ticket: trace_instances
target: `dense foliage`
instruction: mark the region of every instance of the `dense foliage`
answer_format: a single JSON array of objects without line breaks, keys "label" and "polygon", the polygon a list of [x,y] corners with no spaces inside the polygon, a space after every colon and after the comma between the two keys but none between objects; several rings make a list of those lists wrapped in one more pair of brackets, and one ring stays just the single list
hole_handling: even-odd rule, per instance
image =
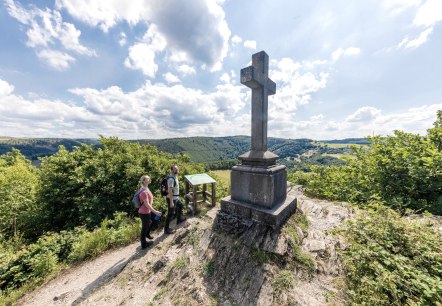
[{"label": "dense foliage", "polygon": [[382,205],[373,204],[346,223],[337,233],[344,235],[349,246],[340,251],[342,256],[346,275],[347,293],[352,305],[440,305],[442,301],[442,236],[432,228],[432,223],[427,218],[410,220],[409,218],[401,218],[398,213]]},{"label": "dense foliage", "polygon": [[369,137],[371,145],[367,147],[354,148],[352,157],[347,159],[347,165],[326,167],[320,166],[312,166],[310,174],[297,173],[291,174],[290,180],[305,184],[308,192],[313,195],[330,199],[361,203],[365,203],[376,198],[388,205],[403,211],[407,208],[419,211],[427,210],[435,214],[442,214],[442,111],[439,111],[437,120],[432,128],[428,130],[428,135],[422,136],[395,130],[394,136],[382,137]]},{"label": "dense foliage", "polygon": [[99,224],[104,218],[112,216],[115,211],[135,212],[130,206],[131,195],[139,186],[139,179],[142,174],[148,174],[152,179],[151,189],[157,197],[157,207],[165,205],[159,196],[159,186],[161,178],[168,173],[171,165],[176,164],[180,165],[181,176],[191,173],[199,173],[204,172],[203,167],[189,162],[188,157],[180,155],[176,156],[159,151],[156,147],[132,143],[114,138],[101,138],[100,142],[103,148],[95,149],[91,146],[83,145],[70,152],[62,148],[55,154],[43,160],[40,168],[41,186],[37,195],[45,213],[42,228],[49,228],[53,230],[65,229],[80,225],[85,225],[90,228]]},{"label": "dense foliage", "polygon": [[100,227],[91,232],[87,231],[84,227],[77,227],[68,231],[62,231],[58,233],[48,233],[42,236],[34,243],[27,245],[18,237],[0,243],[0,298],[4,298],[11,291],[29,283],[37,283],[43,280],[52,273],[57,271],[65,265],[76,262],[89,257],[94,257],[100,254],[105,250],[109,248],[126,244],[134,240],[139,235],[140,227],[140,221],[128,218],[126,213],[116,213],[113,219],[106,219],[102,221]]},{"label": "dense foliage", "polygon": [[[162,177],[169,173],[170,165],[179,164],[181,183],[184,175],[204,172],[203,165],[192,163],[187,156],[182,154],[174,155],[162,152],[153,146],[129,142],[113,138],[101,138],[99,145],[82,145],[69,151],[61,145],[58,152],[41,160],[41,165],[37,169],[17,149],[0,156],[0,298],[14,300],[14,296],[22,286],[36,284],[64,265],[98,255],[108,248],[129,243],[139,235],[139,221],[132,218],[136,213],[130,203],[133,193],[139,188],[140,175],[147,174],[153,179],[150,187],[155,197],[154,207],[165,209],[166,203],[159,194],[159,185]],[[218,197],[226,194],[226,187],[220,181],[217,192]],[[183,196],[184,190],[183,183],[180,190]]]},{"label": "dense foliage", "polygon": [[0,241],[5,237],[10,237],[22,233],[28,233],[34,229],[32,220],[33,216],[37,214],[38,208],[36,201],[36,195],[38,184],[38,172],[36,168],[31,165],[30,161],[25,158],[18,150],[13,150],[4,155],[0,156]]}]

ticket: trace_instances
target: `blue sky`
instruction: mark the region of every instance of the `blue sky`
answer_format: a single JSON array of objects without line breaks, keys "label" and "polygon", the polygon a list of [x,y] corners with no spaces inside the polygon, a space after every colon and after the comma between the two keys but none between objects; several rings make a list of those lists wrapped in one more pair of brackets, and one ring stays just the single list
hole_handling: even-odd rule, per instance
[{"label": "blue sky", "polygon": [[295,1],[221,0],[104,1],[66,0],[23,1],[3,0],[0,10],[0,136],[94,138],[99,135],[120,137],[126,139],[243,135],[250,135],[250,90],[239,82],[240,69],[250,65],[252,54],[265,49],[270,58],[270,77],[277,85],[277,93],[269,98],[269,136],[291,138],[334,139],[378,134],[387,135],[398,129],[415,133],[424,133],[435,121],[437,110],[442,109],[442,0]]}]

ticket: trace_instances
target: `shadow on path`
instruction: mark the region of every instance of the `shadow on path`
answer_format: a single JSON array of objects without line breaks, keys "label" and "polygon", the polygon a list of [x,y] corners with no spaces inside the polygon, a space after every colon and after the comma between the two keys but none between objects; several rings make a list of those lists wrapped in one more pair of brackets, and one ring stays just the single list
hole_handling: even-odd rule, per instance
[{"label": "shadow on path", "polygon": [[[146,249],[141,249],[141,246],[138,246],[134,254],[128,258],[126,260],[122,259],[116,263],[83,289],[81,296],[74,300],[71,305],[77,305],[83,302],[97,290],[109,282],[114,278],[131,262],[135,260],[139,259],[143,257],[151,250],[157,245],[164,241],[169,235],[161,234],[153,240],[151,245]],[[187,226],[187,222],[183,222],[183,223],[176,226],[176,229]]]}]

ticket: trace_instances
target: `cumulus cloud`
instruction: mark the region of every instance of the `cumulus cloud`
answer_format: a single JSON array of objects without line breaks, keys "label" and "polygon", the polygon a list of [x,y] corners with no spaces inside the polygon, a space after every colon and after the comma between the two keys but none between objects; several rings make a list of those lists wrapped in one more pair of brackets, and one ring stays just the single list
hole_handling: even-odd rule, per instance
[{"label": "cumulus cloud", "polygon": [[120,34],[119,45],[122,46],[126,45],[127,41],[127,35],[123,32],[120,33]]},{"label": "cumulus cloud", "polygon": [[[415,16],[413,20],[413,26],[417,28],[422,29],[422,27],[425,27],[416,38],[412,39],[409,38],[409,35],[405,36],[401,41],[396,47],[396,49],[410,49],[417,48],[424,44],[428,41],[430,35],[433,31],[435,25],[442,20],[442,2],[438,0],[414,1],[408,0],[410,1],[406,1],[401,5],[406,6],[417,6],[417,11]],[[390,51],[395,48],[387,48],[387,51]],[[409,2],[409,5],[405,5]]]},{"label": "cumulus cloud", "polygon": [[166,45],[166,42],[164,38],[157,30],[156,25],[152,24],[147,31],[143,37],[141,41],[129,47],[129,53],[127,58],[125,59],[124,64],[127,67],[131,69],[140,70],[147,76],[154,78],[156,73],[158,69],[155,59],[157,53],[165,49]]},{"label": "cumulus cloud", "polygon": [[319,125],[314,128],[309,130],[310,137],[316,139],[325,139],[338,138],[335,136],[339,134],[339,138],[356,137],[363,137],[374,134],[377,135],[391,135],[395,129],[414,133],[425,134],[427,129],[432,127],[433,122],[436,120],[436,115],[437,111],[442,109],[442,104],[433,104],[410,108],[406,110],[395,113],[388,114],[384,114],[382,110],[372,107],[367,106],[359,108],[353,113],[348,115],[344,120],[339,122],[335,121],[324,121]]},{"label": "cumulus cloud", "polygon": [[439,0],[427,0],[420,6],[414,19],[413,24],[417,26],[424,26],[429,27],[434,25],[442,20],[442,2]]},{"label": "cumulus cloud", "polygon": [[44,49],[37,52],[37,56],[42,60],[47,63],[47,65],[57,70],[61,71],[65,70],[69,68],[71,63],[75,61],[75,58],[66,53],[54,50],[46,49]]},{"label": "cumulus cloud", "polygon": [[336,61],[343,56],[346,56],[357,55],[361,52],[360,48],[354,47],[348,47],[350,48],[342,49],[344,48],[339,48],[332,53],[332,58],[335,62]]},{"label": "cumulus cloud", "polygon": [[429,28],[421,32],[417,38],[411,40],[407,37],[406,37],[399,43],[397,47],[406,49],[411,48],[416,48],[427,42],[429,36],[432,32],[434,28]]},{"label": "cumulus cloud", "polygon": [[234,46],[242,42],[242,38],[237,35],[235,35],[231,37],[231,42],[233,46]]},{"label": "cumulus cloud", "polygon": [[144,4],[144,0],[133,0],[129,2],[125,1],[95,1],[73,0],[56,0],[55,5],[58,10],[64,9],[75,18],[91,26],[99,28],[106,32],[120,21],[124,20],[133,25],[142,20],[145,16],[149,14],[149,6]]},{"label": "cumulus cloud", "polygon": [[11,94],[14,90],[14,86],[9,84],[9,83],[5,81],[0,79],[0,96],[6,96]]},{"label": "cumulus cloud", "polygon": [[174,83],[180,83],[180,79],[175,75],[169,72],[168,72],[164,74],[163,75],[163,76],[167,83],[171,84]]},{"label": "cumulus cloud", "polygon": [[[55,68],[64,70],[68,68],[70,63],[74,61],[72,56],[63,51],[56,50],[61,48],[81,55],[90,56],[96,56],[96,52],[81,44],[79,40],[81,33],[73,24],[63,21],[60,12],[56,10],[51,10],[47,8],[44,10],[33,7],[29,9],[27,9],[12,0],[6,0],[6,6],[9,14],[28,28],[26,33],[28,39],[26,44],[30,47],[37,48],[37,55],[46,62]],[[48,59],[47,55],[51,53],[56,54],[57,59],[53,60]],[[62,53],[64,60],[60,60]]]},{"label": "cumulus cloud", "polygon": [[58,42],[61,46],[67,50],[75,52],[82,55],[92,56],[96,55],[95,51],[82,45],[79,40],[81,33],[73,24],[63,21],[59,11],[47,9],[43,10],[36,8],[26,9],[12,0],[7,0],[6,5],[9,15],[10,15],[26,26],[29,27],[26,33],[28,37],[27,45],[32,48],[39,47],[49,48],[49,46],[54,47],[59,47],[55,44]]},{"label": "cumulus cloud", "polygon": [[107,1],[96,1],[92,2],[85,0],[56,0],[57,9],[64,9],[74,17],[92,26],[100,27],[103,31],[107,31],[121,21],[125,21],[133,25],[141,21],[154,24],[158,27],[158,31],[166,40],[171,59],[184,59],[190,63],[201,63],[212,69],[218,70],[227,54],[230,33],[220,1],[204,0],[197,0],[189,2],[185,2],[178,0],[150,1],[136,0],[128,2],[123,0]]},{"label": "cumulus cloud", "polygon": [[220,81],[222,81],[224,83],[230,83],[230,75],[227,73],[223,73],[221,77],[220,76]]},{"label": "cumulus cloud", "polygon": [[244,42],[244,47],[251,49],[256,50],[256,41],[252,40],[247,40],[245,41]]},{"label": "cumulus cloud", "polygon": [[181,73],[181,74],[185,76],[187,75],[191,75],[196,73],[196,72],[195,68],[186,64],[182,64],[184,65],[180,65],[177,67],[177,71]]},{"label": "cumulus cloud", "polygon": [[287,114],[296,110],[299,105],[308,104],[311,99],[311,94],[315,93],[326,86],[329,74],[322,72],[316,74],[310,71],[304,69],[303,65],[288,58],[284,58],[279,61],[274,61],[272,62],[274,66],[270,71],[270,77],[277,85],[277,93],[274,98],[275,99],[274,106],[275,110],[277,110]]},{"label": "cumulus cloud", "polygon": [[361,122],[365,123],[373,121],[377,117],[380,115],[380,110],[376,108],[365,106],[367,107],[362,107],[360,108],[354,113],[348,116],[346,119],[347,122]]}]

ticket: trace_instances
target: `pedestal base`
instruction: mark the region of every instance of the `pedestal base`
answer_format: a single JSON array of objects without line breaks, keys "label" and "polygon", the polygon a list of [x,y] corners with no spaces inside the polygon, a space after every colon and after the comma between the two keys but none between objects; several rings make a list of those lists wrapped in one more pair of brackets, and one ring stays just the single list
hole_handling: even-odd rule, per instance
[{"label": "pedestal base", "polygon": [[260,167],[248,165],[238,165],[231,168],[231,198],[236,201],[251,204],[255,206],[259,206],[270,209],[284,201],[287,193],[287,174],[284,165],[277,165],[266,167]]},{"label": "pedestal base", "polygon": [[297,204],[297,199],[290,196],[286,197],[285,201],[271,208],[266,208],[235,200],[232,200],[230,196],[221,199],[221,211],[226,213],[240,217],[240,218],[249,219],[262,224],[268,225],[274,228],[278,228],[291,214],[295,212]]}]

